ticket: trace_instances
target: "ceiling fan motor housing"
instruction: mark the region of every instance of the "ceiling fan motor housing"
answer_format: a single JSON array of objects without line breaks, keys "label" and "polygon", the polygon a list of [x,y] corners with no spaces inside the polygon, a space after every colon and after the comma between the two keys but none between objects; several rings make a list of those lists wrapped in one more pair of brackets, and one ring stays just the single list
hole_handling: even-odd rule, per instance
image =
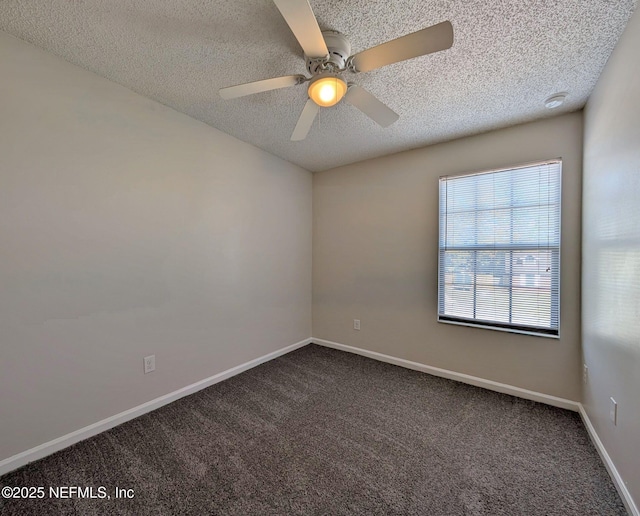
[{"label": "ceiling fan motor housing", "polygon": [[322,34],[324,38],[329,54],[328,58],[310,58],[305,56],[307,64],[307,69],[311,75],[315,75],[327,72],[334,72],[346,68],[346,62],[351,53],[351,46],[346,36],[336,31],[323,31]]}]

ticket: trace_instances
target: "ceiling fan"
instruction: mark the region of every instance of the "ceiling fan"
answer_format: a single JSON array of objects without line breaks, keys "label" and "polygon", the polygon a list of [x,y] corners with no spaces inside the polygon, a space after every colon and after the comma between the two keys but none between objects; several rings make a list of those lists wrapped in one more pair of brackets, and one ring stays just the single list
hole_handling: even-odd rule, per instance
[{"label": "ceiling fan", "polygon": [[346,82],[339,75],[344,72],[367,72],[387,65],[450,48],[453,43],[453,29],[450,22],[446,21],[373,47],[351,56],[351,45],[345,36],[335,31],[321,31],[308,0],[273,0],[304,51],[308,71],[312,76],[293,75],[274,78],[223,88],[218,91],[223,99],[232,99],[271,90],[303,84],[309,82],[308,91],[309,96],[290,139],[296,141],[305,139],[320,108],[334,106],[343,99],[359,109],[382,127],[387,127],[398,119],[399,115],[363,88],[355,84]]}]

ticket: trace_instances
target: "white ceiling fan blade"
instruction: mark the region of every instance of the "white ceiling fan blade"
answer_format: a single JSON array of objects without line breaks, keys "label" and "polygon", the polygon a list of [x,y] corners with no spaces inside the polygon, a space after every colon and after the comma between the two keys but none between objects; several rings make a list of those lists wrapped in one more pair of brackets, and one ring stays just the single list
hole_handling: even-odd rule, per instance
[{"label": "white ceiling fan blade", "polygon": [[314,14],[308,0],[274,0],[274,2],[295,36],[307,57],[318,58],[327,56],[329,52]]},{"label": "white ceiling fan blade", "polygon": [[392,110],[373,95],[363,88],[356,85],[351,85],[345,95],[344,100],[356,107],[378,124],[383,127],[387,127],[399,119],[399,115]]},{"label": "white ceiling fan blade", "polygon": [[357,72],[365,72],[398,62],[447,49],[453,45],[453,29],[449,20],[438,24],[390,41],[356,54],[351,61]]},{"label": "white ceiling fan blade", "polygon": [[291,141],[300,141],[305,139],[311,127],[320,108],[312,99],[308,99],[298,121],[291,137]]},{"label": "white ceiling fan blade", "polygon": [[293,86],[302,83],[306,78],[302,75],[291,75],[252,82],[220,89],[219,92],[220,96],[225,99],[231,99],[271,90]]}]

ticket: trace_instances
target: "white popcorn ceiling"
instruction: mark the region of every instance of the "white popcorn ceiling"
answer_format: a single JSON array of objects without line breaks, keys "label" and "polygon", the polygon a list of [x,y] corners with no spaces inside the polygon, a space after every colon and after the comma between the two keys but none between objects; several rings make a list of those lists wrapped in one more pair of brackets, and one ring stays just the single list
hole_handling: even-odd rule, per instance
[{"label": "white popcorn ceiling", "polygon": [[[309,0],[322,29],[338,30],[349,37],[354,53],[448,19],[454,27],[454,45],[451,49],[365,73],[345,74],[347,79],[366,88],[400,115],[399,121],[384,130],[355,108],[345,103],[321,111],[305,141],[291,143],[290,136],[307,98],[305,85],[224,101],[217,92],[222,87],[283,75],[306,73],[302,50],[271,0],[3,0],[0,4],[0,28],[61,57],[314,172],[370,158],[580,109],[585,103],[636,5],[638,0],[318,0]],[[544,107],[544,99],[561,90],[570,93],[564,107],[551,111]]]}]

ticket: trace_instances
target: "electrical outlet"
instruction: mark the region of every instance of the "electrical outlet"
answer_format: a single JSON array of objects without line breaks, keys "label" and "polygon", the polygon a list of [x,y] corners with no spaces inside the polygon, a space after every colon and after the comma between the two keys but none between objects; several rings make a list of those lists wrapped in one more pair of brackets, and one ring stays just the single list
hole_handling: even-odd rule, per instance
[{"label": "electrical outlet", "polygon": [[610,400],[610,419],[614,426],[617,425],[617,410],[618,406],[617,403],[613,397],[611,397]]},{"label": "electrical outlet", "polygon": [[585,363],[583,366],[583,383],[585,383],[586,384],[588,380],[588,367]]},{"label": "electrical outlet", "polygon": [[360,330],[360,320],[358,319],[354,319],[353,324],[353,326],[354,330]]},{"label": "electrical outlet", "polygon": [[155,355],[149,355],[151,356],[144,357],[144,373],[146,374],[155,371]]}]

